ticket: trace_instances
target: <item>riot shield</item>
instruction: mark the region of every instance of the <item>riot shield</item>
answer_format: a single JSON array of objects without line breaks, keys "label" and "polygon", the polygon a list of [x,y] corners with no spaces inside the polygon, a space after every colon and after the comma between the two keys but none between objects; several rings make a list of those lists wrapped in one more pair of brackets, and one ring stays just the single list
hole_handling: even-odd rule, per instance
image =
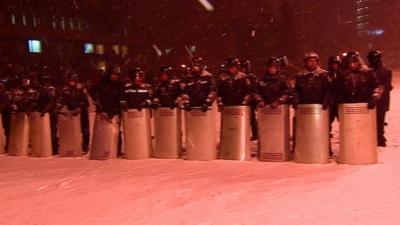
[{"label": "riot shield", "polygon": [[140,110],[134,109],[130,109],[123,113],[123,117],[122,121],[123,125],[124,145],[124,158],[129,159],[147,159],[151,157],[152,149],[151,136],[151,132],[150,113],[149,109],[144,109]]},{"label": "riot shield", "polygon": [[209,110],[205,111],[205,112],[198,108],[195,108],[190,111],[185,111],[185,115],[186,141],[186,160],[195,160],[202,161],[215,160],[217,156],[215,132],[216,132],[215,119],[214,110]]},{"label": "riot shield", "polygon": [[258,159],[261,161],[270,161],[275,162],[286,161],[291,158],[290,149],[290,130],[289,105],[281,105],[276,108],[272,108],[271,106],[267,106],[262,108],[258,108],[258,150]]},{"label": "riot shield", "polygon": [[323,110],[322,105],[316,104],[301,104],[297,106],[296,115],[296,133],[295,160],[297,163],[314,164],[322,164],[329,163],[329,110]]},{"label": "riot shield", "polygon": [[81,125],[80,116],[72,116],[70,111],[69,113],[63,114],[58,114],[58,122],[59,144],[59,155],[62,157],[77,157],[82,155],[82,138]]},{"label": "riot shield", "polygon": [[220,141],[220,158],[226,160],[236,160],[245,161],[251,159],[250,138],[251,134],[250,123],[250,107],[246,106],[224,106],[222,110],[221,138]]},{"label": "riot shield", "polygon": [[374,164],[378,162],[378,157],[376,123],[376,109],[368,109],[367,103],[354,103],[352,104],[340,104],[339,107],[340,145],[339,162],[345,164],[359,165],[368,164]]},{"label": "riot shield", "polygon": [[180,158],[181,156],[181,111],[178,107],[173,109],[166,107],[162,107],[154,110],[154,127],[155,141],[154,156],[155,158],[174,159]]}]

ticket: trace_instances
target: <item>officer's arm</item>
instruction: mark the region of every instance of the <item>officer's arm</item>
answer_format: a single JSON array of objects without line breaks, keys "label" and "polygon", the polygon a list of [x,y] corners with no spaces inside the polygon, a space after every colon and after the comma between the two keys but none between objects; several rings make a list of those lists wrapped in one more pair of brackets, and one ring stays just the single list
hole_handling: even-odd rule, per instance
[{"label": "officer's arm", "polygon": [[4,111],[3,110],[7,108],[8,107],[10,102],[8,97],[7,94],[4,93],[0,95],[0,113]]},{"label": "officer's arm", "polygon": [[290,96],[290,92],[289,88],[288,83],[283,80],[280,83],[280,87],[281,95],[279,100],[281,104],[286,104],[289,100]]},{"label": "officer's arm", "polygon": [[288,86],[290,87],[289,92],[289,97],[290,101],[294,108],[296,108],[299,103],[299,95],[301,92],[301,86],[299,85],[300,81],[300,80],[299,76],[297,76],[294,81],[293,85],[292,86]]},{"label": "officer's arm", "polygon": [[376,100],[380,99],[382,95],[385,90],[384,86],[378,81],[376,73],[372,72],[370,74],[370,80],[373,90],[372,97],[371,95],[372,100],[376,101]]},{"label": "officer's arm", "polygon": [[209,92],[206,102],[209,106],[211,106],[215,100],[216,100],[218,95],[217,93],[217,89],[216,84],[213,79],[210,79],[210,85]]},{"label": "officer's arm", "polygon": [[329,80],[327,76],[325,76],[324,82],[323,93],[324,91],[323,107],[326,108],[330,105],[331,105],[332,97],[332,84]]},{"label": "officer's arm", "polygon": [[392,82],[392,70],[388,70],[387,82],[387,86],[386,87],[388,92],[389,92],[393,89]]},{"label": "officer's arm", "polygon": [[88,107],[89,106],[89,102],[88,95],[86,93],[82,92],[81,101],[81,108],[83,109]]},{"label": "officer's arm", "polygon": [[153,101],[155,97],[155,93],[153,88],[150,85],[148,88],[149,94],[147,98],[146,100],[145,98],[145,103],[146,107],[151,106],[152,102]]},{"label": "officer's arm", "polygon": [[42,108],[41,114],[44,115],[44,113],[50,112],[51,110],[55,109],[57,102],[57,94],[55,88],[51,88],[48,93],[49,96],[49,100],[43,109]]}]

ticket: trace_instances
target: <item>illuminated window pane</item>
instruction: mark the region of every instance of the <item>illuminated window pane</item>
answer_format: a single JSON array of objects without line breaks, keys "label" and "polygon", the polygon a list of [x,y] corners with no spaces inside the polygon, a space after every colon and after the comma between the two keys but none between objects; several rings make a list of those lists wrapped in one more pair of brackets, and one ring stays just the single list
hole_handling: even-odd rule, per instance
[{"label": "illuminated window pane", "polygon": [[25,27],[27,24],[27,19],[25,15],[23,15],[22,18],[22,23]]},{"label": "illuminated window pane", "polygon": [[128,55],[128,50],[129,52],[128,47],[129,46],[123,45],[122,45],[121,48],[121,55],[124,56]]},{"label": "illuminated window pane", "polygon": [[70,29],[75,29],[74,24],[74,22],[72,18],[69,20],[70,25]]},{"label": "illuminated window pane", "polygon": [[14,26],[16,23],[16,18],[15,14],[12,14],[11,17],[11,22]]},{"label": "illuminated window pane", "polygon": [[56,19],[53,15],[52,20],[52,26],[55,30],[57,28],[57,24]]},{"label": "illuminated window pane", "polygon": [[94,45],[91,43],[85,43],[84,46],[84,52],[87,54],[94,53]]},{"label": "illuminated window pane", "polygon": [[97,44],[96,47],[96,53],[99,54],[104,54],[104,45],[100,44]]},{"label": "illuminated window pane", "polygon": [[115,54],[119,55],[120,53],[120,49],[119,45],[112,45],[112,50],[113,50]]},{"label": "illuminated window pane", "polygon": [[28,45],[30,54],[31,53],[41,53],[42,51],[41,45],[41,41],[37,40],[28,40]]},{"label": "illuminated window pane", "polygon": [[65,30],[65,20],[63,16],[61,19],[60,25],[63,30]]},{"label": "illuminated window pane", "polygon": [[36,16],[33,16],[32,20],[33,22],[33,26],[36,27],[38,23]]},{"label": "illuminated window pane", "polygon": [[190,51],[193,53],[197,52],[196,51],[196,46],[194,45],[190,47]]}]

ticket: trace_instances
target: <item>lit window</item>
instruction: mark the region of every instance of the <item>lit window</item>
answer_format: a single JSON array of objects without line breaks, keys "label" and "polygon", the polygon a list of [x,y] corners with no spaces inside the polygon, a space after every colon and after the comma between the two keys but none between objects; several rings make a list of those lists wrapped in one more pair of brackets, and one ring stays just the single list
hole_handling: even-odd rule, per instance
[{"label": "lit window", "polygon": [[127,45],[122,45],[121,48],[121,55],[124,56],[128,55],[128,50],[129,52],[128,47]]},{"label": "lit window", "polygon": [[100,44],[97,44],[96,47],[96,53],[99,54],[104,54],[104,45]]},{"label": "lit window", "polygon": [[106,69],[106,62],[104,61],[99,61],[97,64],[96,68],[102,70],[104,72]]},{"label": "lit window", "polygon": [[28,45],[30,54],[31,53],[41,53],[42,51],[41,45],[41,41],[37,40],[28,40]]},{"label": "lit window", "polygon": [[115,54],[119,55],[120,53],[120,49],[119,45],[112,45],[112,50],[113,50]]},{"label": "lit window", "polygon": [[25,27],[27,24],[27,20],[25,15],[23,15],[22,18],[22,23]]},{"label": "lit window", "polygon": [[190,51],[193,53],[197,52],[196,51],[196,46],[194,45],[190,47]]},{"label": "lit window", "polygon": [[65,20],[63,16],[61,19],[61,21],[60,25],[63,30],[65,30]]},{"label": "lit window", "polygon": [[57,28],[57,24],[56,19],[53,15],[52,20],[52,26],[55,30]]},{"label": "lit window", "polygon": [[33,26],[36,27],[38,23],[36,16],[33,16],[32,20],[33,22]]},{"label": "lit window", "polygon": [[94,53],[94,44],[90,43],[85,43],[84,46],[84,52],[87,54]]},{"label": "lit window", "polygon": [[15,14],[11,14],[11,22],[14,26],[16,23],[16,18]]},{"label": "lit window", "polygon": [[73,31],[74,27],[74,22],[72,18],[71,18],[69,22],[70,22],[70,29],[72,29]]},{"label": "lit window", "polygon": [[384,29],[375,29],[377,30],[372,30],[370,31],[370,35],[379,36],[384,34]]}]

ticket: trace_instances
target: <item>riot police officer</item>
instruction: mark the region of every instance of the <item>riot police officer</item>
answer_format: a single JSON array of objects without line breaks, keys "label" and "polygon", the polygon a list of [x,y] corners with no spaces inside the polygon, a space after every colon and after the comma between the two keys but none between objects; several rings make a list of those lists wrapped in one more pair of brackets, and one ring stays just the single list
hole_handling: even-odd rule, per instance
[{"label": "riot police officer", "polygon": [[122,75],[120,66],[112,66],[109,70],[105,72],[101,80],[91,88],[90,92],[92,97],[95,102],[96,106],[96,113],[106,113],[111,120],[115,116],[120,114],[121,110],[121,105],[120,103],[122,100],[124,88],[124,84],[121,78]]},{"label": "riot police officer", "polygon": [[10,92],[10,110],[11,114],[10,131],[8,146],[8,154],[14,156],[28,156],[29,136],[29,125],[28,117],[32,111],[34,113],[36,102],[37,92],[32,86],[31,80],[27,77],[21,77],[14,80],[14,84]]},{"label": "riot police officer", "polygon": [[0,114],[2,114],[9,106],[9,93],[6,88],[5,83],[7,81],[3,80],[0,80]]},{"label": "riot police officer", "polygon": [[63,88],[60,94],[60,98],[58,100],[58,107],[64,107],[69,111],[70,111],[75,115],[79,115],[83,108],[87,107],[88,103],[87,97],[83,90],[81,85],[78,83],[78,79],[77,74],[71,74],[68,79],[67,83]]},{"label": "riot police officer", "polygon": [[290,159],[290,134],[289,125],[290,127],[289,110],[288,101],[289,89],[286,76],[282,75],[280,70],[279,59],[275,57],[271,57],[266,64],[267,69],[263,76],[258,79],[256,87],[257,92],[256,99],[259,108],[257,116],[259,133],[258,152],[258,159],[264,161],[284,161]]},{"label": "riot police officer", "polygon": [[8,119],[4,115],[7,113],[10,101],[8,92],[6,89],[5,84],[5,80],[0,80],[0,139],[1,137],[0,144],[0,154],[1,154],[5,153],[5,150],[7,145],[8,135],[6,131],[5,133],[6,124],[10,122],[4,120],[4,118]]},{"label": "riot police officer", "polygon": [[[342,76],[338,78],[338,93],[340,93],[339,106],[339,111],[341,131],[340,142],[341,140],[339,162],[349,164],[374,164],[378,162],[377,142],[376,119],[375,109],[378,102],[383,91],[382,87],[379,83],[375,73],[365,65],[359,53],[352,50],[346,54],[342,61],[344,71]],[[356,127],[360,129],[354,133]]]},{"label": "riot police officer", "polygon": [[327,111],[330,104],[330,85],[326,71],[320,68],[320,59],[317,53],[309,52],[304,55],[304,71],[297,75],[295,83],[296,98],[294,99],[293,106],[296,110],[295,129],[295,148],[296,162],[301,163],[315,163],[320,164],[329,162],[329,154],[333,155],[329,150],[329,111]]},{"label": "riot police officer", "polygon": [[127,159],[145,159],[150,157],[152,150],[150,122],[150,109],[152,97],[152,89],[150,85],[145,82],[145,75],[142,69],[136,68],[131,75],[131,76],[126,83],[122,97],[121,105],[123,110],[122,117],[124,144],[124,157]]},{"label": "riot police officer", "polygon": [[286,81],[286,77],[280,73],[280,69],[279,62],[278,58],[272,56],[267,62],[267,70],[263,76],[258,79],[256,86],[257,93],[256,98],[259,107],[265,107],[266,105],[270,105],[275,108],[280,104],[286,104],[288,99],[289,89]]},{"label": "riot police officer", "polygon": [[247,75],[240,71],[240,65],[241,65],[239,60],[235,58],[228,58],[225,63],[227,69],[226,74],[221,75],[221,82],[218,88],[219,103],[225,106],[234,106],[247,105],[250,103],[252,91],[255,90],[250,79]]},{"label": "riot police officer", "polygon": [[202,67],[202,58],[198,58],[193,60],[193,65],[191,69],[190,68],[190,73],[187,77],[182,83],[181,87],[183,88],[183,94],[182,96],[183,104],[186,110],[190,110],[194,107],[201,107],[204,112],[211,107],[217,96],[216,93],[216,87],[212,75]]},{"label": "riot police officer", "polygon": [[372,109],[376,107],[378,100],[381,96],[383,89],[378,80],[374,72],[366,66],[360,56],[358,52],[350,51],[343,59],[343,65],[344,67],[343,76],[339,77],[338,82],[338,93],[340,93],[340,103],[368,103],[368,107]]},{"label": "riot police officer", "polygon": [[12,112],[15,113],[23,112],[28,113],[33,111],[35,107],[36,103],[35,101],[37,92],[33,87],[31,79],[30,79],[26,77],[22,77],[17,85],[11,89],[10,95],[11,97],[11,102],[10,107]]},{"label": "riot police officer", "polygon": [[382,51],[373,50],[369,52],[367,57],[369,62],[369,66],[373,71],[376,75],[379,83],[384,89],[381,97],[377,103],[377,124],[378,146],[386,147],[386,139],[384,135],[385,131],[384,131],[386,111],[387,113],[390,109],[390,93],[393,88],[392,83],[392,71],[384,66],[382,59]]},{"label": "riot police officer", "polygon": [[341,74],[340,65],[341,67],[341,58],[338,56],[330,56],[328,60],[328,79],[331,85],[331,103],[329,107],[330,111],[330,132],[332,129],[332,123],[334,122],[335,118],[338,119],[338,102],[337,81]]},{"label": "riot police officer", "polygon": [[257,140],[258,135],[257,126],[256,111],[257,103],[255,94],[256,92],[257,75],[256,74],[252,72],[252,65],[250,60],[241,60],[240,63],[241,64],[240,71],[247,75],[248,79],[250,80],[252,89],[251,92],[252,93],[250,97],[249,103],[250,107],[250,120],[252,131],[252,135],[251,139],[252,141]]},{"label": "riot police officer", "polygon": [[184,131],[186,154],[186,159],[191,160],[215,160],[217,155],[216,146],[217,148],[216,137],[217,132],[216,123],[216,108],[211,108],[217,96],[215,81],[210,73],[203,67],[201,58],[194,58],[192,61],[192,66],[188,75],[185,80],[182,81],[181,87],[183,88],[182,101],[185,110],[184,115]]},{"label": "riot police officer", "polygon": [[145,82],[145,76],[144,71],[140,68],[136,68],[133,74],[131,74],[131,78],[125,83],[124,89],[122,97],[121,104],[123,110],[136,109],[140,110],[144,108],[149,108],[151,105],[152,93],[152,89],[150,85]]},{"label": "riot police officer", "polygon": [[329,106],[331,98],[330,97],[330,85],[326,71],[320,68],[320,60],[319,55],[313,52],[305,53],[304,59],[305,65],[304,71],[297,75],[295,83],[295,90],[298,97],[297,101],[295,103],[294,107],[296,107],[296,104],[321,104],[323,109],[327,110]]},{"label": "riot police officer", "polygon": [[93,136],[91,146],[91,150],[90,159],[99,160],[106,160],[112,158],[117,158],[119,147],[121,145],[120,130],[120,115],[122,111],[121,101],[123,101],[124,89],[124,84],[121,77],[121,67],[114,65],[107,69],[100,81],[91,88],[90,92],[96,106],[96,116],[94,124]]},{"label": "riot police officer", "polygon": [[57,100],[57,92],[56,88],[51,84],[52,80],[51,76],[43,72],[39,77],[39,85],[37,91],[36,108],[36,112],[39,112],[42,117],[47,113],[49,113],[50,117],[51,138],[52,142],[52,146],[53,154],[58,154],[58,145],[57,122],[57,115],[55,111]]},{"label": "riot police officer", "polygon": [[178,101],[182,93],[182,90],[180,85],[181,81],[176,77],[172,77],[171,72],[172,68],[168,66],[164,66],[160,68],[159,83],[153,86],[154,92],[154,98],[152,104],[153,108],[162,107],[167,107],[174,108],[179,105]]},{"label": "riot police officer", "polygon": [[80,119],[81,130],[80,131],[82,134],[82,148],[84,152],[87,152],[89,148],[89,127],[84,125],[86,122],[84,117],[88,115],[83,115],[84,113],[88,113],[87,109],[89,104],[87,95],[84,91],[82,85],[78,81],[78,74],[73,73],[68,76],[66,85],[63,87],[58,100],[57,105],[58,110],[62,113],[69,112],[73,116],[81,116]]},{"label": "riot police officer", "polygon": [[221,159],[230,160],[239,160],[243,161],[250,160],[251,156],[252,156],[250,146],[251,135],[250,113],[251,111],[249,106],[253,95],[254,87],[250,78],[245,74],[240,71],[240,61],[235,58],[228,58],[225,63],[227,69],[226,74],[221,75],[221,82],[218,89],[219,102],[222,107],[221,139],[220,155]]}]

